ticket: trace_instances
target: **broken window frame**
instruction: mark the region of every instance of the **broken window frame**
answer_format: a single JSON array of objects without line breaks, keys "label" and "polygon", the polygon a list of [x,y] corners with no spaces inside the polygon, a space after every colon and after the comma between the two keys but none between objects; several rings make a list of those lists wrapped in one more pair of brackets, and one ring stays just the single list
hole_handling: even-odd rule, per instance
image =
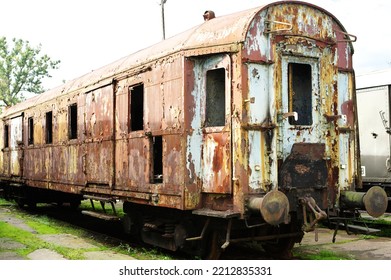
[{"label": "broken window frame", "polygon": [[[226,69],[223,67],[217,67],[219,68],[210,69],[206,71],[205,76],[205,118],[204,125],[206,128],[211,127],[222,127],[226,125],[226,108],[227,102],[226,73]],[[219,99],[216,101],[216,97]]]},{"label": "broken window frame", "polygon": [[129,87],[128,116],[128,132],[131,132],[144,130],[144,119],[145,119],[144,115],[145,91],[143,82]]},{"label": "broken window frame", "polygon": [[313,122],[313,105],[312,82],[312,74],[313,70],[311,64],[307,63],[292,62],[292,61],[288,63],[288,108],[289,112],[293,112],[297,114],[297,121],[294,116],[289,116],[289,125],[312,126]]},{"label": "broken window frame", "polygon": [[4,148],[8,148],[10,147],[9,143],[10,144],[9,138],[10,134],[10,125],[8,124],[4,124]]},{"label": "broken window frame", "polygon": [[69,140],[73,140],[78,138],[78,118],[77,120],[78,112],[77,113],[78,109],[77,103],[74,103],[68,106],[68,138]]},{"label": "broken window frame", "polygon": [[151,182],[152,184],[156,184],[163,183],[163,175],[164,177],[163,170],[163,145],[164,145],[163,141],[163,137],[160,135],[158,136],[152,136],[151,139],[152,152],[151,159],[152,175]]},{"label": "broken window frame", "polygon": [[53,142],[53,111],[50,111],[45,113],[45,143],[48,144],[52,144]]},{"label": "broken window frame", "polygon": [[28,120],[28,145],[34,145],[34,121],[33,117],[29,117]]}]

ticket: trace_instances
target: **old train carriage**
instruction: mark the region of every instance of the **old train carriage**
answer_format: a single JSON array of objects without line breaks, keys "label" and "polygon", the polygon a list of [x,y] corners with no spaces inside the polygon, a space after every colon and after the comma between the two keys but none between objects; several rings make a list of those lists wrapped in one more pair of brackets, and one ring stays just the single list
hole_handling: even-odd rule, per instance
[{"label": "old train carriage", "polygon": [[0,175],[6,193],[16,196],[20,204],[34,204],[39,201],[69,201],[76,205],[83,197],[104,202],[123,201],[125,215],[124,222],[127,233],[139,236],[145,242],[173,250],[184,249],[192,251],[207,248],[213,256],[232,242],[255,240],[264,242],[264,248],[273,253],[286,252],[322,219],[337,219],[348,211],[364,205],[373,216],[381,216],[387,203],[385,194],[376,187],[365,194],[352,192],[361,184],[354,83],[352,36],[348,34],[337,18],[326,11],[311,4],[294,1],[283,1],[221,17],[207,17],[205,22],[183,33],[117,61],[8,109],[1,116],[1,131]]}]

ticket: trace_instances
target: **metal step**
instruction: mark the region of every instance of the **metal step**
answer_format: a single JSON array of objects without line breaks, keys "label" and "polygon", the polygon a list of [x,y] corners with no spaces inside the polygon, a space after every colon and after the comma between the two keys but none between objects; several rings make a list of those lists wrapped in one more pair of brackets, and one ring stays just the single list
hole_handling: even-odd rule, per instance
[{"label": "metal step", "polygon": [[112,198],[102,197],[90,195],[83,195],[83,198],[86,199],[87,199],[105,202],[115,202],[115,199]]},{"label": "metal step", "polygon": [[240,216],[240,212],[238,212],[231,210],[221,211],[213,210],[206,208],[201,208],[203,209],[198,209],[191,212],[195,215],[197,215],[210,217],[214,217],[227,219],[231,218],[238,217]]},{"label": "metal step", "polygon": [[[349,231],[354,233],[369,234],[379,233],[382,230],[378,229],[370,228],[367,227],[350,224],[345,225],[344,223],[339,223],[339,229],[342,230],[346,228],[347,227]],[[337,225],[336,223],[335,225]]]},{"label": "metal step", "polygon": [[109,221],[119,221],[120,219],[120,217],[113,215],[106,214],[92,211],[83,210],[81,213],[85,215],[91,216],[97,218]]}]

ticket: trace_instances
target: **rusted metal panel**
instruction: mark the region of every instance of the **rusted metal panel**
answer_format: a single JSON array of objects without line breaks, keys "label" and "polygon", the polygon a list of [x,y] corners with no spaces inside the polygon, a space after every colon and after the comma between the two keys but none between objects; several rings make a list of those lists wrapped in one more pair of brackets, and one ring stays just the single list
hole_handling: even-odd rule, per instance
[{"label": "rusted metal panel", "polygon": [[103,187],[112,187],[113,150],[113,146],[112,142],[108,141],[104,141],[99,143],[91,143],[87,144],[85,159],[86,170],[87,178],[87,183],[93,185],[97,184]]},{"label": "rusted metal panel", "polygon": [[203,144],[202,166],[203,170],[202,181],[202,191],[208,193],[231,193],[231,175],[230,160],[231,148],[229,134],[220,132],[205,134]]},{"label": "rusted metal panel", "polygon": [[116,134],[115,139],[125,139],[129,131],[129,91],[127,83],[124,80],[118,83],[116,91],[115,125],[115,130]]},{"label": "rusted metal panel", "polygon": [[[67,146],[56,146],[52,147],[52,157],[49,164],[50,164],[50,175],[51,173],[50,179],[54,181],[55,182],[67,182],[68,180],[68,166],[75,164],[72,160],[73,160],[73,158],[69,158]],[[68,162],[65,165],[64,162]]]},{"label": "rusted metal panel", "polygon": [[163,112],[164,100],[164,92],[162,95],[161,88],[161,84],[155,84],[145,89],[146,100],[143,101],[146,102],[144,114],[145,118],[145,130],[150,131],[158,131],[162,130],[162,121],[164,118]]},{"label": "rusted metal panel", "polygon": [[123,139],[125,140],[116,140],[115,149],[115,184],[115,189],[126,190],[126,189],[130,189],[131,183],[129,176],[129,166],[128,147],[128,143],[127,139]]},{"label": "rusted metal panel", "polygon": [[269,174],[270,172],[268,156],[271,151],[270,143],[267,142],[269,130],[272,117],[269,107],[271,97],[269,96],[270,88],[270,75],[269,77],[270,65],[264,64],[266,65],[249,63],[243,70],[247,70],[248,88],[248,96],[244,101],[244,106],[247,110],[247,121],[244,125],[248,132],[248,146],[249,162],[248,167],[249,185],[251,192],[259,192],[266,191],[270,181]]},{"label": "rusted metal panel", "polygon": [[103,88],[91,92],[87,94],[86,99],[84,124],[85,126],[86,142],[85,155],[83,155],[85,162],[85,170],[88,184],[92,185],[96,184],[103,187],[111,188],[113,184],[114,174],[113,175],[114,167],[114,154],[113,141],[114,137],[113,132],[113,117],[114,113],[113,104],[113,89],[112,84]]},{"label": "rusted metal panel", "polygon": [[183,153],[182,140],[180,135],[165,135],[163,138],[164,142],[164,146],[163,153],[164,151],[163,162],[163,181],[165,185],[169,188],[173,189],[175,193],[179,193],[184,184],[184,179],[183,175],[184,169],[184,162]]},{"label": "rusted metal panel", "polygon": [[[128,177],[131,181],[131,185],[127,187],[132,191],[145,192],[149,193],[150,192],[148,184],[150,182],[150,178],[152,174],[151,169],[151,142],[149,138],[144,136],[140,136],[138,137],[130,138],[128,144]],[[116,159],[120,161],[120,158]]]},{"label": "rusted metal panel", "polygon": [[86,98],[85,113],[85,121],[84,119],[85,131],[86,137],[92,141],[107,140],[113,135],[113,90],[111,85],[104,88],[98,89],[87,94]]},{"label": "rusted metal panel", "polygon": [[70,183],[79,185],[84,186],[86,181],[86,175],[84,171],[83,173],[83,163],[84,165],[83,158],[83,154],[85,153],[84,148],[82,145],[71,145],[67,146],[67,156],[68,154],[67,163],[68,161],[67,168],[67,182]]},{"label": "rusted metal panel", "polygon": [[164,103],[170,106],[163,106],[164,113],[164,117],[162,121],[162,130],[169,130],[173,132],[178,131],[182,131],[183,129],[184,116],[183,97],[183,78],[177,78],[174,80],[172,80],[164,84],[163,88],[164,96]]},{"label": "rusted metal panel", "polygon": [[[322,203],[321,207],[325,210],[328,206],[327,202],[328,196],[326,195],[335,193],[334,186],[330,185],[328,181],[328,168],[327,163],[324,157],[325,151],[325,144],[317,143],[295,143],[292,147],[291,153],[281,166],[281,170],[279,176],[279,187],[286,192],[294,192],[294,196],[298,198],[309,196],[313,197],[318,202]],[[290,203],[290,209],[296,211],[297,203]]]},{"label": "rusted metal panel", "polygon": [[216,111],[221,110],[228,113],[230,109],[231,91],[231,82],[230,71],[230,60],[228,56],[222,55],[218,55],[207,58],[196,59],[193,70],[194,84],[190,99],[185,102],[190,110],[188,115],[191,119],[189,120],[190,130],[191,134],[187,138],[187,149],[186,153],[188,174],[195,176],[194,178],[202,181],[202,191],[210,193],[231,193],[231,172],[230,155],[231,151],[230,138],[230,114],[223,114],[225,118],[220,125],[220,127],[208,127],[207,110],[207,74],[209,70],[218,69],[223,69],[227,72],[224,75],[225,80],[224,91],[224,96],[225,102],[222,108],[212,108]]},{"label": "rusted metal panel", "polygon": [[1,175],[6,177],[10,177],[10,154],[11,154],[9,150],[5,151],[5,149],[2,153],[3,164],[2,173]]},{"label": "rusted metal panel", "polygon": [[12,176],[22,176],[23,164],[23,151],[22,147],[23,143],[23,116],[19,116],[11,119],[10,126],[10,148],[11,152],[10,159],[10,170]]},{"label": "rusted metal panel", "polygon": [[24,174],[25,178],[32,180],[41,181],[45,180],[46,182],[47,176],[47,171],[45,161],[45,157],[46,153],[42,150],[37,148],[29,148],[25,150],[24,167]]}]

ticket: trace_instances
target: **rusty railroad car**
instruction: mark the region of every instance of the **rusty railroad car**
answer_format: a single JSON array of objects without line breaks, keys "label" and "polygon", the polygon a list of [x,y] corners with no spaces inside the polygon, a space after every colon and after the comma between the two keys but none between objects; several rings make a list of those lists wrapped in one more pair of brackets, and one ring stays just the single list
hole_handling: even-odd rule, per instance
[{"label": "rusty railroad car", "polygon": [[310,231],[322,220],[346,223],[347,217],[355,217],[355,209],[363,207],[373,216],[381,216],[388,204],[383,189],[374,187],[366,193],[354,191],[361,183],[355,92],[355,79],[352,64],[353,38],[332,14],[314,5],[296,1],[282,1],[221,17],[209,17],[200,25],[62,85],[5,110],[1,116],[0,180],[6,197],[14,196],[21,205],[33,205],[39,201],[69,202],[77,206],[83,198],[105,202],[123,201],[125,231],[147,243],[173,250],[182,250],[213,257],[232,243],[254,240],[262,243],[265,250],[273,254],[288,255],[295,242],[300,242],[305,231]]}]

